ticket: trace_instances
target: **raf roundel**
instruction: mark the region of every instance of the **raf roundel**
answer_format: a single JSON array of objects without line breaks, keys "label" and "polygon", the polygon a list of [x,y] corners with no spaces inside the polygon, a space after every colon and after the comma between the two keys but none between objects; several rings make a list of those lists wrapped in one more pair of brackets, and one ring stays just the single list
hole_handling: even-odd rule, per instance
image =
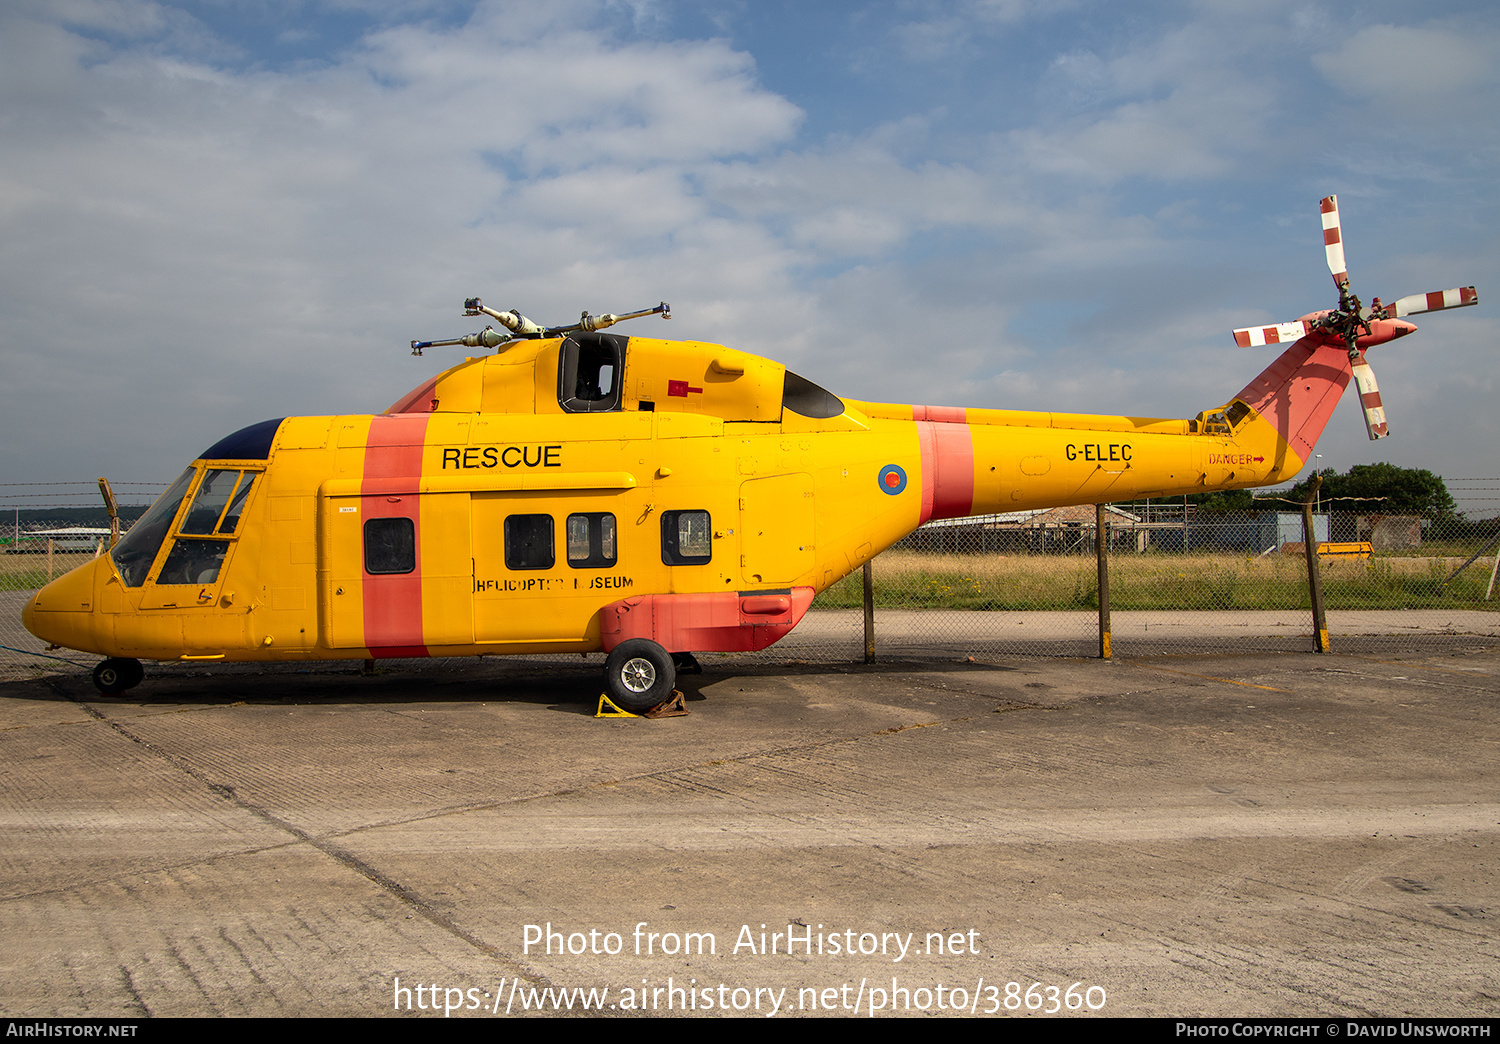
[{"label": "raf roundel", "polygon": [[907,483],[907,475],[899,465],[890,464],[881,469],[878,476],[878,483],[881,490],[890,495],[897,495],[905,490]]}]

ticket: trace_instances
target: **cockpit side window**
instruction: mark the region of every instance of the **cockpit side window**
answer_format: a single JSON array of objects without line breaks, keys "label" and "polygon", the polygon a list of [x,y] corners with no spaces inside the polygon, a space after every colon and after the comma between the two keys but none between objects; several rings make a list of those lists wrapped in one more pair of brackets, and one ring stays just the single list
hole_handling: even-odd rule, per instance
[{"label": "cockpit side window", "polygon": [[240,474],[238,470],[209,469],[200,485],[179,531],[185,534],[208,535],[214,532],[221,514],[233,491]]},{"label": "cockpit side window", "polygon": [[155,582],[159,585],[192,584],[211,584],[215,582],[229,548],[229,541],[181,539],[175,541]]},{"label": "cockpit side window", "polygon": [[216,531],[221,534],[233,534],[235,530],[249,493],[258,475],[254,472],[245,472],[241,479]]},{"label": "cockpit side window", "polygon": [[607,412],[619,410],[621,401],[621,380],[627,337],[602,334],[575,334],[565,339],[560,350],[558,400],[565,412]]}]

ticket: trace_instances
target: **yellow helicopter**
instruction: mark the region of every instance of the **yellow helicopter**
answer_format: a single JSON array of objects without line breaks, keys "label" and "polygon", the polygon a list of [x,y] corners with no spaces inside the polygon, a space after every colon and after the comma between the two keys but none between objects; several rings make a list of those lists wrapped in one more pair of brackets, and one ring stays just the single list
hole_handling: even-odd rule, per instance
[{"label": "yellow helicopter", "polygon": [[106,655],[93,677],[102,694],[119,694],[143,680],[142,660],[263,661],[604,651],[608,695],[625,710],[648,710],[670,697],[678,670],[695,652],[760,650],[790,632],[823,590],[930,519],[1257,486],[1285,481],[1301,470],[1352,375],[1372,439],[1388,431],[1365,349],[1415,330],[1402,316],[1478,302],[1472,286],[1364,307],[1348,288],[1335,198],[1323,200],[1325,247],[1340,296],[1338,308],[1290,323],[1235,331],[1240,345],[1292,342],[1274,363],[1225,404],[1184,420],[866,403],[842,399],[770,360],[714,344],[619,336],[602,332],[622,320],[670,312],[667,305],[549,328],[469,299],[464,315],[490,317],[503,326],[447,341],[411,342],[414,355],[443,344],[490,350],[435,375],[379,415],[282,418],[253,425],[217,441],[187,468],[109,553],[44,587],[23,609],[26,628],[55,645]]}]

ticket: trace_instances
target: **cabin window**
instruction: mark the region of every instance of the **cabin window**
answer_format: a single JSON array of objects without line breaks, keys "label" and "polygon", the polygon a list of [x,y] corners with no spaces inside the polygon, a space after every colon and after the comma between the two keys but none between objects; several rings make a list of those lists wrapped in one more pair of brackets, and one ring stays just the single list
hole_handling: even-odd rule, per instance
[{"label": "cabin window", "polygon": [[415,526],[412,519],[404,517],[368,519],[364,525],[364,556],[366,572],[373,575],[412,573],[416,567]]},{"label": "cabin window", "polygon": [[194,468],[189,468],[163,493],[112,549],[111,557],[126,587],[138,587],[144,584],[152,566],[196,472]]},{"label": "cabin window", "polygon": [[669,565],[696,565],[707,564],[711,559],[711,524],[709,512],[700,510],[665,511],[662,516],[662,561]]},{"label": "cabin window", "polygon": [[513,570],[550,569],[555,563],[553,524],[552,516],[544,514],[509,515],[505,521],[505,559],[507,568]]},{"label": "cabin window", "polygon": [[799,415],[813,419],[826,419],[841,416],[846,409],[842,400],[815,384],[788,370],[784,375],[783,408]]},{"label": "cabin window", "polygon": [[558,400],[565,412],[608,412],[620,409],[622,369],[627,338],[615,335],[593,334],[575,334],[565,339],[560,347]]},{"label": "cabin window", "polygon": [[615,517],[610,513],[577,513],[568,516],[566,526],[568,564],[575,568],[611,568],[617,562]]}]

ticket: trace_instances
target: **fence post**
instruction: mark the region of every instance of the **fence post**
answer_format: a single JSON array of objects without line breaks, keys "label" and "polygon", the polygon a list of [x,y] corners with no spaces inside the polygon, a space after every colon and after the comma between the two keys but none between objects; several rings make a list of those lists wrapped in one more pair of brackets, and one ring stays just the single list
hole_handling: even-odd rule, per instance
[{"label": "fence post", "polygon": [[1328,634],[1322,596],[1318,549],[1312,512],[1315,499],[1318,495],[1322,481],[1321,476],[1315,474],[1302,507],[1303,534],[1314,629],[1315,651],[1325,653],[1330,651]]},{"label": "fence post", "polygon": [[1098,584],[1098,608],[1099,654],[1101,659],[1110,659],[1112,655],[1111,644],[1111,628],[1109,598],[1108,553],[1109,547],[1106,505],[1096,503],[1096,549]]},{"label": "fence post", "polygon": [[53,578],[53,572],[54,566],[53,562],[54,546],[54,539],[49,537],[47,541],[47,572],[49,583]]},{"label": "fence post", "polygon": [[863,566],[864,649],[864,663],[869,664],[875,663],[875,639],[873,593],[873,569],[872,562],[867,560]]}]

